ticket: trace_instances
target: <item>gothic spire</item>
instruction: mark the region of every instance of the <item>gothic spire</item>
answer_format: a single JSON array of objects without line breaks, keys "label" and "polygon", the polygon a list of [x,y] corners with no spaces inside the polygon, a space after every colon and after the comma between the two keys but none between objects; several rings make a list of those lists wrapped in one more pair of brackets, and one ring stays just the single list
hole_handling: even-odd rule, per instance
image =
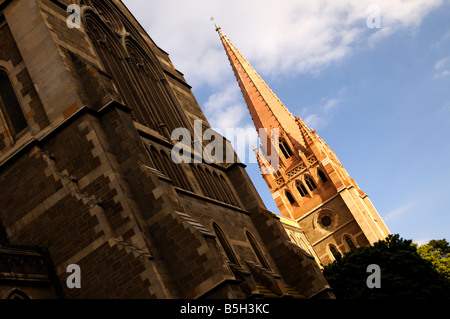
[{"label": "gothic spire", "polygon": [[310,146],[313,142],[313,138],[311,130],[308,128],[301,118],[297,117],[295,117],[296,120],[300,129],[303,138],[306,144],[306,146]]},{"label": "gothic spire", "polygon": [[286,133],[292,144],[302,150],[306,150],[306,144],[302,137],[302,135],[294,117],[273,92],[249,63],[242,55],[223,32],[221,28],[217,27],[216,31],[218,32],[223,45],[247,105],[257,131],[262,128],[270,132],[271,127],[277,128]]}]

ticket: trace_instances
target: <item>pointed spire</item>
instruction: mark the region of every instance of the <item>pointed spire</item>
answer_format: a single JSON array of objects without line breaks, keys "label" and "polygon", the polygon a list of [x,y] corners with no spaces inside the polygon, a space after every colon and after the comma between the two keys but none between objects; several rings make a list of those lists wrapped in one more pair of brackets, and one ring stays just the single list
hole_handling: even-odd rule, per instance
[{"label": "pointed spire", "polygon": [[262,154],[259,151],[256,146],[253,146],[253,150],[255,153],[257,160],[258,164],[260,168],[260,170],[263,166]]},{"label": "pointed spire", "polygon": [[307,146],[309,146],[313,144],[313,134],[300,117],[295,117],[297,123],[299,127],[303,138]]},{"label": "pointed spire", "polygon": [[[260,170],[263,177],[266,178],[267,175],[272,175],[278,172],[278,164],[276,164],[274,168],[273,164],[274,165],[273,161],[271,164],[268,160],[258,149],[257,147],[253,146],[253,149],[255,153]],[[261,147],[263,152],[265,152],[262,146]]]},{"label": "pointed spire", "polygon": [[221,28],[217,26],[216,30],[219,35],[231,65],[247,105],[257,131],[263,127],[270,132],[270,127],[274,127],[284,131],[291,141],[291,143],[300,149],[305,150],[306,146],[302,138],[297,124],[294,117],[273,92],[249,63],[227,37],[223,32]]}]

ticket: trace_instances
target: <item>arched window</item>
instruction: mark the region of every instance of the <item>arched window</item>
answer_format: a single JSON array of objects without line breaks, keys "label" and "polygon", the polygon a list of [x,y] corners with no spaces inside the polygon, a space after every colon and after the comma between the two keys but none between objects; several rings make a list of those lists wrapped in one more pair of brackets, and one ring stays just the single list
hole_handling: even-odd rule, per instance
[{"label": "arched window", "polygon": [[213,223],[213,229],[225,253],[227,257],[230,262],[236,265],[240,265],[239,264],[238,260],[233,251],[224,233],[220,227],[215,223]]},{"label": "arched window", "polygon": [[318,170],[318,174],[320,178],[323,183],[327,182],[328,180],[325,174],[320,170]]},{"label": "arched window", "polygon": [[351,251],[353,251],[357,249],[353,241],[349,235],[346,235],[344,238],[346,243]]},{"label": "arched window", "polygon": [[305,182],[310,190],[312,191],[316,189],[317,187],[314,181],[310,176],[306,176],[305,178]]},{"label": "arched window", "polygon": [[306,188],[303,184],[304,183],[298,182],[297,185],[297,189],[301,196],[304,197],[308,195],[308,192]]},{"label": "arched window", "polygon": [[329,249],[334,259],[339,259],[341,256],[340,252],[337,249],[334,245],[329,245]]},{"label": "arched window", "polygon": [[287,142],[283,140],[280,140],[279,146],[281,151],[286,159],[287,159],[293,156],[293,153],[289,146]]},{"label": "arched window", "polygon": [[6,124],[13,137],[25,130],[29,126],[26,120],[21,107],[14,90],[12,86],[8,75],[5,71],[0,69],[0,108],[4,115],[4,117],[7,123]]},{"label": "arched window", "polygon": [[83,14],[83,22],[86,27],[87,32],[106,71],[114,80],[124,103],[130,108],[134,120],[163,134],[170,136],[170,132],[180,127],[188,127],[186,116],[182,110],[170,84],[166,77],[155,53],[136,27],[130,22],[113,1],[84,0],[86,4],[95,9],[87,7]]},{"label": "arched window", "polygon": [[287,198],[291,205],[294,205],[296,202],[292,194],[288,191],[285,192]]},{"label": "arched window", "polygon": [[120,32],[124,27],[119,16],[117,11],[114,5],[108,1],[103,1],[89,0],[84,3],[96,9],[100,15],[104,18],[105,22],[116,32]]},{"label": "arched window", "polygon": [[5,295],[5,299],[13,300],[16,299],[31,299],[28,295],[21,291],[17,289],[13,289],[12,291],[8,292],[6,296]]},{"label": "arched window", "polygon": [[142,112],[146,112],[158,126],[163,124],[167,126],[170,132],[172,131],[180,126],[183,121],[178,109],[170,102],[170,98],[160,81],[158,81],[161,77],[155,69],[155,65],[135,39],[130,36],[128,36],[125,40],[126,53],[130,56],[128,67],[129,66],[137,80],[141,89],[144,93],[144,98],[146,101],[148,107]]},{"label": "arched window", "polygon": [[247,238],[251,245],[260,263],[264,268],[269,269],[270,269],[269,265],[267,262],[267,261],[261,251],[255,239],[250,232],[247,231],[246,234]]}]

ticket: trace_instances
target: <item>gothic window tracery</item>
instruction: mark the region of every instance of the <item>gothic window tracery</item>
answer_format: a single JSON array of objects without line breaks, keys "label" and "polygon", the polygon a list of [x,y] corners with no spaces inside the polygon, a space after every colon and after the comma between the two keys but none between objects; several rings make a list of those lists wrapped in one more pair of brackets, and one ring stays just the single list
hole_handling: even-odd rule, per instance
[{"label": "gothic window tracery", "polygon": [[292,194],[288,191],[285,192],[286,197],[291,205],[297,204],[296,203],[296,202]]},{"label": "gothic window tracery", "polygon": [[351,252],[352,251],[356,250],[356,247],[352,239],[349,235],[345,235],[344,238],[345,241],[347,245]]},{"label": "gothic window tracery", "polygon": [[336,260],[340,258],[341,256],[340,252],[339,252],[335,246],[330,244],[329,246],[329,250],[331,254],[333,259]]},{"label": "gothic window tracery", "polygon": [[283,140],[280,140],[279,147],[283,155],[286,159],[288,159],[293,156],[293,153],[287,142]]},{"label": "gothic window tracery", "polygon": [[86,14],[86,27],[99,56],[106,70],[114,79],[117,85],[117,87],[127,106],[133,110],[133,115],[137,121],[143,124],[147,124],[138,110],[138,106],[144,103],[140,101],[140,97],[134,86],[135,82],[130,73],[126,64],[126,55],[118,38],[113,34],[107,26],[105,26],[102,20],[92,14]]},{"label": "gothic window tracery", "polygon": [[318,170],[318,175],[322,182],[324,183],[328,181],[328,179],[325,174],[324,174],[322,170]]},{"label": "gothic window tracery", "polygon": [[317,186],[313,179],[309,176],[305,176],[304,181],[305,179],[305,182],[310,190],[311,191],[315,191],[313,190],[317,189]]},{"label": "gothic window tracery", "polygon": [[125,29],[123,25],[119,16],[119,12],[118,11],[113,4],[106,0],[84,0],[84,4],[91,7],[95,9],[109,27],[116,32],[120,33],[124,31]]},{"label": "gothic window tracery", "polygon": [[[187,127],[179,111],[173,104],[171,96],[161,81],[165,78],[161,71],[154,71],[158,68],[152,61],[151,54],[146,51],[130,33],[124,32],[120,34],[116,32],[100,17],[92,9],[88,9],[83,12],[87,31],[106,70],[113,78],[126,105],[131,109],[134,120],[161,133],[161,128],[166,127],[171,131],[178,127]],[[113,9],[104,8],[104,12],[109,12]],[[94,7],[99,5],[95,2]]]},{"label": "gothic window tracery", "polygon": [[326,209],[325,210],[319,211],[316,218],[316,223],[320,228],[324,230],[329,231],[333,228],[336,223],[337,217],[335,213],[330,210]]},{"label": "gothic window tracery", "polygon": [[306,188],[302,182],[297,182],[297,189],[299,193],[302,197],[306,197],[309,194]]},{"label": "gothic window tracery", "polygon": [[167,125],[169,130],[172,131],[182,125],[183,121],[177,111],[172,105],[169,97],[166,93],[164,88],[159,79],[160,78],[155,71],[155,66],[142,49],[130,35],[127,35],[124,40],[124,44],[127,53],[129,66],[133,73],[137,77],[138,87],[143,93],[143,97],[145,101],[147,117],[152,117],[148,121],[153,123],[154,128],[163,125]]}]

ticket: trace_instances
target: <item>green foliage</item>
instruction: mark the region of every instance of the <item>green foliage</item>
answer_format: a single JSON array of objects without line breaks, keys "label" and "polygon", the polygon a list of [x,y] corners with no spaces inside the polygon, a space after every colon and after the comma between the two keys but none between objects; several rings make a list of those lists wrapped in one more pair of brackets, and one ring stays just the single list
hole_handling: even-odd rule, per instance
[{"label": "green foliage", "polygon": [[449,253],[450,255],[450,243],[447,242],[446,239],[441,239],[443,240],[431,240],[428,245],[430,245],[435,249],[437,249],[441,250],[442,254],[448,255]]},{"label": "green foliage", "polygon": [[[336,297],[342,299],[439,299],[450,299],[450,281],[440,274],[434,267],[431,262],[421,257],[417,251],[417,247],[409,240],[402,239],[399,235],[390,235],[385,240],[380,241],[369,247],[361,247],[344,255],[331,264],[325,267],[324,274],[330,285],[334,290]],[[372,264],[380,265],[381,271],[381,289],[370,289],[367,285],[367,278],[372,274],[367,272],[367,267]]]},{"label": "green foliage", "polygon": [[420,246],[417,250],[420,256],[425,259],[431,262],[438,272],[450,281],[450,244],[444,239],[442,240],[431,240],[428,244]]}]

